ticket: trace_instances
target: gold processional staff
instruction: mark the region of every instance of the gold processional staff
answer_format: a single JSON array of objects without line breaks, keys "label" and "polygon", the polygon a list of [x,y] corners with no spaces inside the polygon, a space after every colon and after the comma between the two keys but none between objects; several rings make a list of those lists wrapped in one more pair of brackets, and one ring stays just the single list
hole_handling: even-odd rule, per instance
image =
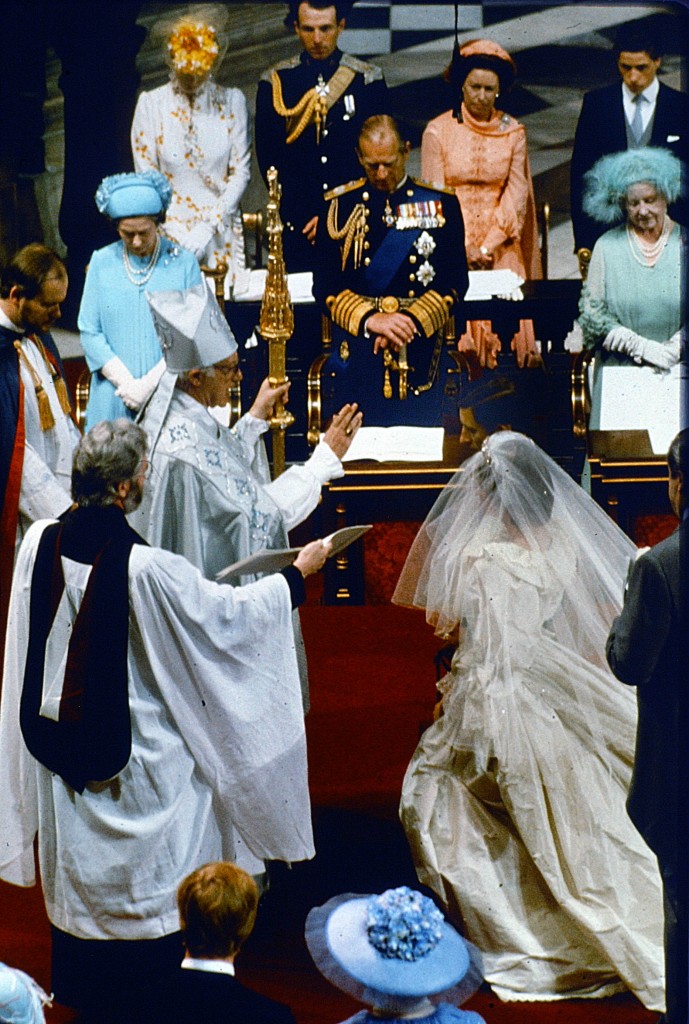
[{"label": "gold processional staff", "polygon": [[[286,382],[286,343],[293,333],[294,325],[294,313],[288,288],[282,241],[283,226],[279,212],[281,191],[276,168],[272,166],[268,171],[268,197],[266,227],[269,251],[266,283],[259,317],[259,333],[267,341],[269,348],[268,372],[271,385],[277,387]],[[294,423],[294,418],[281,401],[276,403],[270,423],[272,433],[273,473],[274,479],[285,470],[285,430]]]}]

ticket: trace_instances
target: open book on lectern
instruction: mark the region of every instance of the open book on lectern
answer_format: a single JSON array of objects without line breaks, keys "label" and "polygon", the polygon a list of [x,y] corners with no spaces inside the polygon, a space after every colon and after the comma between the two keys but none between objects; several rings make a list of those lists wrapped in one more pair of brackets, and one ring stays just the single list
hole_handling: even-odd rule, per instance
[{"label": "open book on lectern", "polygon": [[[262,549],[251,555],[230,565],[216,575],[216,580],[220,581],[226,578],[249,574],[277,572],[293,562],[303,547],[296,547],[284,549]],[[329,558],[343,550],[360,537],[371,528],[371,524],[345,527],[322,539],[331,542],[332,547]]]},{"label": "open book on lectern", "polygon": [[444,428],[401,425],[384,427],[361,427],[353,438],[349,449],[342,458],[342,462],[371,460],[379,462],[442,462],[443,458]]}]

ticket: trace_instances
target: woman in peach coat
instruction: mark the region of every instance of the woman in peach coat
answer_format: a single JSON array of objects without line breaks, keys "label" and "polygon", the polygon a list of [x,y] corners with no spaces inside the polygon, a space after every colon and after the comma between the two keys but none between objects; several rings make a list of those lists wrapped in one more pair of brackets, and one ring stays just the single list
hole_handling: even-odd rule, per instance
[{"label": "woman in peach coat", "polygon": [[[456,49],[446,76],[459,100],[458,109],[450,110],[429,122],[422,139],[422,176],[426,180],[454,188],[462,210],[465,225],[467,258],[470,270],[510,269],[524,279],[540,278],[542,274],[533,190],[528,160],[525,128],[510,116],[495,109],[495,100],[513,84],[516,68],[511,57],[501,46],[489,40],[473,40]],[[460,351],[476,351],[482,366],[495,367],[501,344],[489,321],[471,321],[458,343]],[[522,320],[511,344],[520,366],[529,364],[537,358],[533,322]]]}]

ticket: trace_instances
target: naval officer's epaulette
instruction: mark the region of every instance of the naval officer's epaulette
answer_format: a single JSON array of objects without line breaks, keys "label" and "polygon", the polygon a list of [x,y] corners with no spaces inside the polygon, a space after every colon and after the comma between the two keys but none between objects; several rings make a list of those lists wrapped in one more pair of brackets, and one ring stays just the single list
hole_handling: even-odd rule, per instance
[{"label": "naval officer's epaulette", "polygon": [[453,188],[442,185],[438,183],[430,182],[410,176],[409,177],[412,182],[420,187],[454,196],[456,195],[455,191]]},{"label": "naval officer's epaulette", "polygon": [[374,81],[383,79],[383,73],[381,68],[376,65],[363,61],[358,58],[343,52],[340,62],[340,66],[345,66],[358,73],[362,74],[366,86]]},{"label": "naval officer's epaulette", "polygon": [[339,186],[324,193],[324,199],[327,201],[345,194],[364,185],[366,181],[366,177],[363,177]]},{"label": "naval officer's epaulette", "polygon": [[261,76],[261,80],[270,83],[274,72],[279,71],[292,69],[300,65],[300,56],[297,55],[293,57],[279,62],[266,69]]}]

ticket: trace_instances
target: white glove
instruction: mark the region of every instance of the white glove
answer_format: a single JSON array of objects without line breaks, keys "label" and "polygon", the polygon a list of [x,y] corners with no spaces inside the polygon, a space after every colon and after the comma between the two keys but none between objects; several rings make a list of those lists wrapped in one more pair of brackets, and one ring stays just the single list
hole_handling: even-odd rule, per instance
[{"label": "white glove", "polygon": [[644,337],[624,327],[617,327],[610,331],[603,342],[603,347],[610,351],[622,352],[629,355],[638,365],[644,362],[667,371],[679,361],[679,340],[675,336],[667,343],[658,342]]},{"label": "white glove", "polygon": [[141,382],[148,390],[148,394],[147,398],[155,391],[162,376],[165,371],[166,366],[164,358],[161,358],[158,363],[141,378]]},{"label": "white glove", "polygon": [[114,385],[116,395],[121,398],[126,407],[133,411],[138,410],[151,393],[154,388],[149,388],[143,383],[143,379],[134,378],[128,369],[118,357],[114,357],[101,368],[102,374]]},{"label": "white glove", "polygon": [[207,248],[214,234],[213,229],[210,225],[204,222],[198,222],[188,233],[184,241],[184,247],[190,250],[200,262],[205,256]]}]

